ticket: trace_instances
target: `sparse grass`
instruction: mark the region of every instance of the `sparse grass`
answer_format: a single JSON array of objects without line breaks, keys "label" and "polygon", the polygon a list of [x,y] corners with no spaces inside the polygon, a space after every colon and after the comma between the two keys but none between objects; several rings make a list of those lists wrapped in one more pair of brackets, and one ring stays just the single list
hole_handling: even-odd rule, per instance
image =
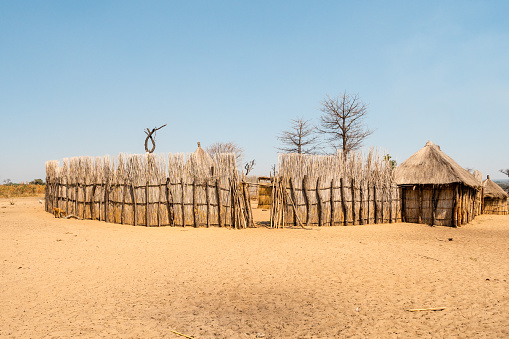
[{"label": "sparse grass", "polygon": [[45,185],[23,184],[12,184],[8,185],[0,185],[0,198],[24,197],[40,196],[44,195],[45,191]]}]

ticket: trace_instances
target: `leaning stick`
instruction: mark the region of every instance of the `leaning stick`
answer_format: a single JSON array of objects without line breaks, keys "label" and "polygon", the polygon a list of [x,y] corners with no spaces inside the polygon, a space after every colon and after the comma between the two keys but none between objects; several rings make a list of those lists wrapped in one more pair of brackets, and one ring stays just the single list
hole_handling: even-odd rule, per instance
[{"label": "leaning stick", "polygon": [[189,336],[186,335],[173,330],[170,330],[170,332],[171,332],[178,335],[185,337],[185,338],[194,339],[193,337]]},{"label": "leaning stick", "polygon": [[438,307],[434,308],[430,308],[414,309],[409,309],[408,311],[412,312],[425,311],[441,311],[446,309],[448,307]]}]

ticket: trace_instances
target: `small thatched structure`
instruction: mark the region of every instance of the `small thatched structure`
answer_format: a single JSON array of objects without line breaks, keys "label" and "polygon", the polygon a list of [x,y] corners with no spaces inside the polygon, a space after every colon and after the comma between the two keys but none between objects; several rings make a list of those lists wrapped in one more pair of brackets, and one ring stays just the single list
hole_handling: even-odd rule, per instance
[{"label": "small thatched structure", "polygon": [[485,214],[508,215],[508,199],[509,195],[497,184],[494,182],[487,175],[487,179],[483,183],[483,191],[484,189],[482,212]]},{"label": "small thatched structure", "polygon": [[406,222],[423,223],[431,225],[458,226],[468,223],[481,212],[481,192],[480,188],[481,182],[442,151],[438,145],[428,141],[424,148],[418,151],[395,169],[395,180],[401,190],[402,207],[402,219]]},{"label": "small thatched structure", "polygon": [[186,165],[191,167],[197,172],[204,173],[202,174],[207,175],[214,176],[214,161],[210,155],[201,147],[201,143],[197,141],[197,146],[198,146],[196,150],[188,160]]}]

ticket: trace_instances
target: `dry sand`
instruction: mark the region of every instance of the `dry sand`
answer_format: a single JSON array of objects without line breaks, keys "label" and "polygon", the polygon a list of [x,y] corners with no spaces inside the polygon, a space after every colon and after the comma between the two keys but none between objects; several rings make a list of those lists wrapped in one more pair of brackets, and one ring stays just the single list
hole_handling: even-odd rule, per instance
[{"label": "dry sand", "polygon": [[[125,226],[101,222],[58,219],[45,212],[38,198],[17,198],[12,206],[8,199],[0,199],[0,338],[58,338],[81,337],[157,338],[184,338],[171,330],[196,338],[409,338],[413,337],[436,338],[494,338],[509,337],[509,216],[479,216],[470,224],[458,229],[411,224],[393,224],[345,227],[317,227],[310,230],[257,228],[244,230],[176,228],[152,228]],[[444,310],[409,312],[410,308],[448,307]],[[268,212],[256,210],[258,220],[266,218]]]}]

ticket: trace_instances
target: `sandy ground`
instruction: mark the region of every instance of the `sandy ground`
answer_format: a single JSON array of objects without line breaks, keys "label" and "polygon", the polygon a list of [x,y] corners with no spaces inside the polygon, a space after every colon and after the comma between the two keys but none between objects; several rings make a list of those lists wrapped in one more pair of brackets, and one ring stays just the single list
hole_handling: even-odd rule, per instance
[{"label": "sandy ground", "polygon": [[[196,338],[396,338],[501,338],[509,336],[509,216],[479,216],[470,224],[458,229],[411,224],[392,224],[346,227],[325,227],[308,230],[255,228],[246,230],[175,228],[152,228],[125,226],[101,222],[58,219],[45,212],[38,198],[17,198],[11,206],[9,199],[0,199],[0,338],[67,338],[71,337],[142,338],[185,338],[172,331]],[[447,307],[441,311],[409,312],[411,308]],[[267,218],[267,211],[256,210],[258,220]]]}]

